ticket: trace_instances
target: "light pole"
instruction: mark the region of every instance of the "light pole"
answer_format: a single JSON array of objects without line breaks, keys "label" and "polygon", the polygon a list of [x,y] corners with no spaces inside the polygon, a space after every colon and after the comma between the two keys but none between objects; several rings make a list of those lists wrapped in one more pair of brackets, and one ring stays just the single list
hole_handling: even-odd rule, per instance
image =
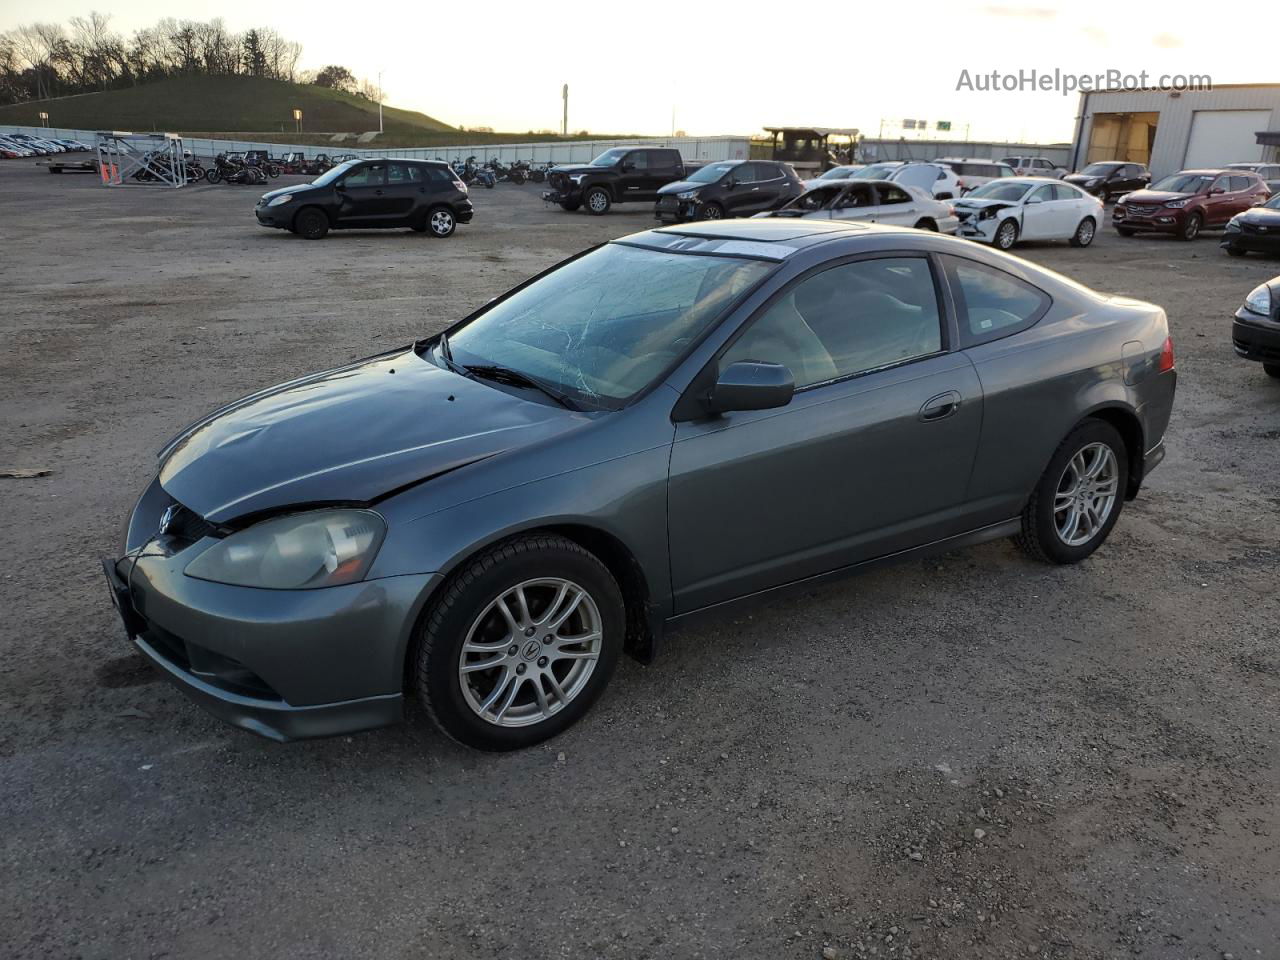
[{"label": "light pole", "polygon": [[295,108],[292,112],[296,127],[296,131],[300,133],[302,129],[302,120],[303,112],[301,109]]},{"label": "light pole", "polygon": [[378,74],[378,87],[379,109],[379,132],[381,135],[384,131],[383,120],[383,106],[382,102],[383,98],[382,81],[382,71],[380,70]]},{"label": "light pole", "polygon": [[567,122],[568,110],[569,88],[567,82],[562,88],[563,109],[562,120],[562,135],[567,136]]}]

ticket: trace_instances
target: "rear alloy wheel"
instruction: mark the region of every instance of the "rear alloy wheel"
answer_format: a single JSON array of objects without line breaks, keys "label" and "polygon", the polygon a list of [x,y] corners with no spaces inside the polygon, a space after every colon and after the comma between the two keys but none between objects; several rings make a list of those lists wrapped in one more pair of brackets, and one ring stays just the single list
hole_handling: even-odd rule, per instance
[{"label": "rear alloy wheel", "polygon": [[306,239],[317,240],[325,237],[329,229],[328,219],[322,211],[314,207],[308,207],[298,212],[294,221],[293,230],[297,235]]},{"label": "rear alloy wheel", "polygon": [[1076,247],[1086,247],[1090,245],[1094,238],[1096,228],[1096,224],[1092,217],[1085,217],[1078,226],[1076,231],[1070,239],[1070,245]]},{"label": "rear alloy wheel", "polygon": [[464,744],[486,750],[509,750],[528,746],[561,732],[585,713],[607,684],[618,658],[626,625],[622,594],[609,572],[596,557],[572,541],[553,535],[530,535],[507,541],[482,552],[449,580],[427,614],[416,654],[416,689],[431,715],[446,733]]},{"label": "rear alloy wheel", "polygon": [[718,202],[711,201],[702,205],[698,212],[697,219],[705,221],[712,220],[719,220],[724,218],[725,212],[722,206]]},{"label": "rear alloy wheel", "polygon": [[1017,241],[1019,231],[1016,222],[1010,219],[1003,222],[998,229],[995,236],[994,243],[997,248],[1003,250],[1008,250],[1012,248]]},{"label": "rear alloy wheel", "polygon": [[1122,509],[1128,477],[1127,453],[1123,440],[1116,429],[1104,421],[1090,419],[1077,426],[1058,448],[1028,501],[1022,516],[1022,530],[1014,539],[1031,557],[1056,564],[1076,563],[1087,557],[1103,543],[1116,522]]},{"label": "rear alloy wheel", "polygon": [[588,190],[584,197],[584,202],[588,211],[593,215],[599,216],[607,213],[611,206],[611,199],[607,190],[601,187],[593,187]]},{"label": "rear alloy wheel", "polygon": [[1179,238],[1185,241],[1191,241],[1196,239],[1200,232],[1202,225],[1202,216],[1198,213],[1191,213],[1186,219],[1182,228],[1179,234]]},{"label": "rear alloy wheel", "polygon": [[438,207],[428,212],[426,219],[427,232],[433,237],[446,238],[452,235],[456,227],[456,219],[451,211],[442,207]]}]

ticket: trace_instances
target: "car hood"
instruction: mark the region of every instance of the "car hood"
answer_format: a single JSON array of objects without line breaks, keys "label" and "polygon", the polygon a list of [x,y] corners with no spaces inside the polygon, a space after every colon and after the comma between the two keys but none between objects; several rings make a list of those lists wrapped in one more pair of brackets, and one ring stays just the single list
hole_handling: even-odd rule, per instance
[{"label": "car hood", "polygon": [[1194,194],[1184,194],[1165,191],[1159,191],[1144,189],[1131,192],[1125,195],[1124,201],[1138,203],[1164,203],[1171,200],[1189,200],[1198,195]]},{"label": "car hood", "polygon": [[1091,175],[1080,173],[1072,173],[1061,177],[1064,181],[1072,183],[1083,183],[1092,180],[1101,180],[1106,179],[1106,175]]},{"label": "car hood", "polygon": [[589,422],[588,416],[532,401],[437,367],[409,348],[282,384],[238,400],[187,428],[161,452],[160,484],[170,496],[213,523],[228,523],[247,516],[306,504],[369,503],[388,493],[500,453],[539,442]]},{"label": "car hood", "polygon": [[976,210],[991,207],[1001,207],[1014,206],[1020,204],[1020,200],[1013,201],[990,198],[962,198],[949,201],[953,207]]},{"label": "car hood", "polygon": [[276,189],[263,194],[261,200],[268,201],[278,196],[289,194],[295,195],[323,190],[324,188],[307,183]]},{"label": "car hood", "polygon": [[1261,224],[1269,226],[1280,226],[1280,209],[1265,207],[1252,207],[1238,215],[1238,220],[1252,224]]},{"label": "car hood", "polygon": [[691,190],[697,190],[705,188],[712,185],[707,183],[682,180],[666,184],[658,190],[658,194],[663,195],[674,194]]},{"label": "car hood", "polygon": [[556,174],[573,175],[605,171],[614,169],[612,167],[608,167],[585,165],[566,165],[564,166],[557,166],[548,171],[549,174]]}]

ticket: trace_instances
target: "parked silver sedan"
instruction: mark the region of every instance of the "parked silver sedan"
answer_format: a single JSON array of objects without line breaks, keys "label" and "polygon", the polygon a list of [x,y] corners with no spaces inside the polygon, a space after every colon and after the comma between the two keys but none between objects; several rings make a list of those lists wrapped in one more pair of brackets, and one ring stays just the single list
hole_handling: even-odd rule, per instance
[{"label": "parked silver sedan", "polygon": [[885,181],[861,180],[846,180],[815,186],[779,210],[756,215],[762,217],[797,218],[862,222],[911,227],[950,234],[956,233],[959,221],[950,202],[937,200],[918,187]]},{"label": "parked silver sedan", "polygon": [[644,231],[585,251],[432,335],[345,366],[265,389],[206,416],[168,443],[105,571],[125,628],[139,652],[180,688],[227,722],[276,739],[347,733],[399,721],[405,696],[415,696],[450,736],[481,749],[511,749],[537,743],[578,721],[604,689],[622,652],[651,661],[674,628],[738,602],[804,589],[876,564],[1011,536],[1034,558],[1057,564],[1078,563],[1100,547],[1163,453],[1177,377],[1165,313],[1159,306],[1098,293],[1017,258],[927,231],[800,218],[714,222]]}]

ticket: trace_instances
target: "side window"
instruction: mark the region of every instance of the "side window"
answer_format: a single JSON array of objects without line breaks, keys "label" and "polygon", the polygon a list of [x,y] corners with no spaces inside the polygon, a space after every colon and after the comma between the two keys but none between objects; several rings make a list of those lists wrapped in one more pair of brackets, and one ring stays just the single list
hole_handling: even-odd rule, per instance
[{"label": "side window", "polygon": [[389,185],[404,185],[423,182],[422,169],[414,165],[395,163],[390,163],[387,169],[387,181]]},{"label": "side window", "polygon": [[1029,201],[1038,201],[1045,202],[1055,200],[1055,194],[1054,185],[1050,185],[1046,184],[1035,189],[1027,199]]},{"label": "side window", "polygon": [[940,310],[929,261],[921,257],[889,257],[842,264],[810,275],[788,289],[755,317],[720,359],[721,369],[736,361],[753,360],[785,364],[791,371],[799,389],[936,353],[942,349]]},{"label": "side window", "polygon": [[649,169],[649,155],[650,151],[637,150],[629,153],[625,156],[624,164],[629,165],[638,171],[644,171]]},{"label": "side window", "polygon": [[991,175],[1001,177],[1010,177],[1015,175],[1015,171],[1005,165],[1000,167],[997,167]]},{"label": "side window", "polygon": [[1220,190],[1228,193],[1231,189],[1230,182],[1231,178],[1227,176],[1222,176],[1213,181],[1210,186],[1208,192],[1215,190]]},{"label": "side window", "polygon": [[888,185],[879,188],[880,200],[881,205],[904,203],[910,203],[912,198],[902,189],[896,186]]},{"label": "side window", "polygon": [[1038,288],[1004,271],[977,262],[948,255],[944,257],[948,279],[959,315],[962,346],[969,347],[1014,334],[1033,326],[1047,311],[1051,302],[1050,297]]},{"label": "side window", "polygon": [[760,181],[766,181],[780,179],[782,175],[775,164],[762,162],[758,162],[751,165],[755,168],[756,175],[756,179]]},{"label": "side window", "polygon": [[732,174],[735,181],[741,184],[752,183],[759,179],[757,171],[757,165],[753,163],[742,163],[733,169]]},{"label": "side window", "polygon": [[347,174],[343,180],[343,187],[350,188],[372,186],[381,186],[385,183],[387,165],[383,163],[374,163],[360,168]]},{"label": "side window", "polygon": [[1251,178],[1240,176],[1233,176],[1229,178],[1230,182],[1230,190],[1234,192],[1239,191],[1244,191],[1249,189],[1253,186],[1253,182]]},{"label": "side window", "polygon": [[1054,184],[1052,188],[1055,200],[1075,200],[1080,198],[1080,194],[1071,187],[1065,184]]},{"label": "side window", "polygon": [[846,188],[840,202],[840,208],[847,208],[868,207],[873,204],[871,186],[864,184],[856,184]]},{"label": "side window", "polygon": [[677,167],[677,159],[673,151],[665,150],[646,151],[648,158],[648,169],[655,170],[669,170]]}]

